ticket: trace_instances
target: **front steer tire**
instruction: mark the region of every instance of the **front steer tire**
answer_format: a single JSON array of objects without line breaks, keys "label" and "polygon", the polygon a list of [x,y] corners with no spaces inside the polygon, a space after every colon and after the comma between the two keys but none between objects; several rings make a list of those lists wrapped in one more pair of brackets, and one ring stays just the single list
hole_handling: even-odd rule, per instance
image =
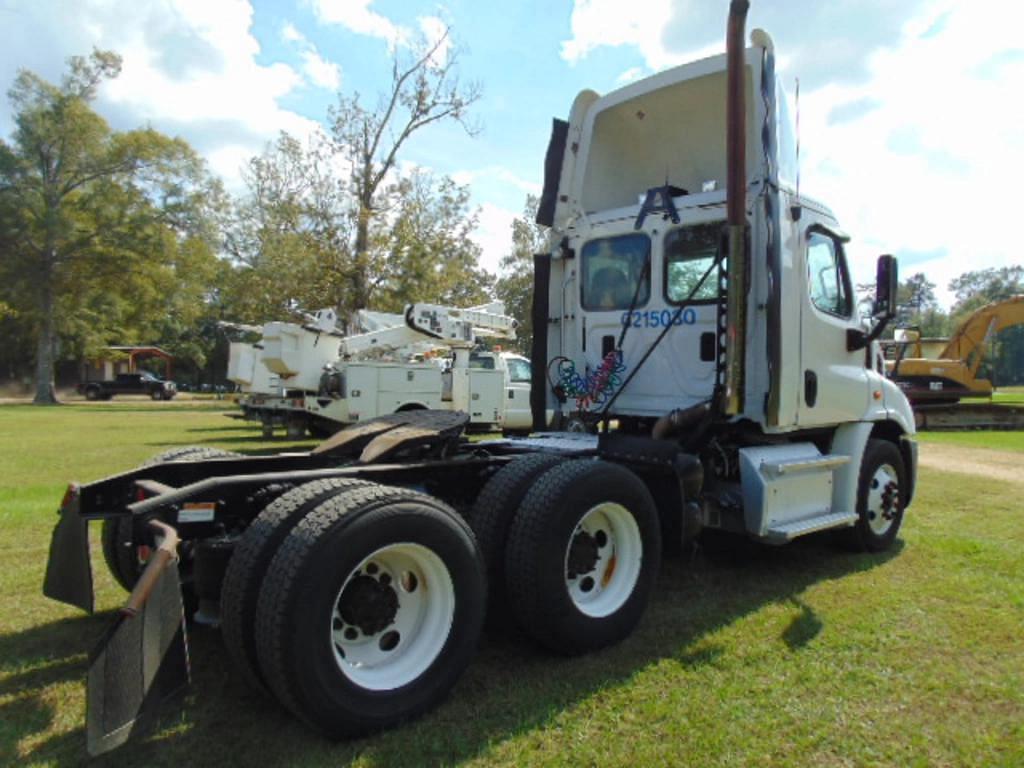
[{"label": "front steer tire", "polygon": [[290,490],[270,502],[249,525],[238,541],[227,567],[221,591],[221,625],[222,637],[229,656],[245,680],[254,688],[267,691],[263,675],[259,666],[255,629],[258,598],[270,565],[281,543],[294,527],[313,509],[330,497],[358,487],[371,485],[365,481],[345,478],[332,478],[306,483]]},{"label": "front steer tire", "polygon": [[862,458],[857,491],[857,522],[850,528],[840,531],[840,540],[846,548],[855,551],[876,553],[886,551],[893,546],[902,523],[907,487],[906,471],[902,456],[897,446],[887,440],[869,439]]},{"label": "front steer tire", "polygon": [[446,504],[423,494],[396,488],[375,486],[355,489],[326,500],[291,530],[271,563],[257,606],[256,631],[259,664],[271,689],[290,710],[331,739],[364,735],[419,715],[444,698],[471,660],[480,634],[486,602],[486,584],[483,563],[469,527]]},{"label": "front steer tire", "polygon": [[621,641],[633,631],[644,612],[660,566],[661,544],[660,527],[654,502],[646,486],[634,473],[619,465],[601,461],[579,460],[560,464],[541,475],[526,496],[513,521],[506,550],[506,578],[512,610],[522,629],[544,646],[559,653],[576,654],[594,651]]}]

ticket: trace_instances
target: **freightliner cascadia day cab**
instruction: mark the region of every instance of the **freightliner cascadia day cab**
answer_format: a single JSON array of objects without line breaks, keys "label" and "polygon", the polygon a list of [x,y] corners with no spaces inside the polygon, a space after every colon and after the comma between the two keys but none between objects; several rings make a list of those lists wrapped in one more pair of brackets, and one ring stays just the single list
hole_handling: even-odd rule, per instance
[{"label": "freightliner cascadia day cab", "polygon": [[[717,530],[776,545],[825,529],[856,549],[875,553],[892,546],[915,487],[914,421],[904,395],[877,370],[877,337],[892,314],[896,281],[895,260],[881,256],[873,317],[867,325],[857,317],[843,233],[829,209],[795,192],[791,135],[769,37],[758,31],[744,49],[745,0],[731,2],[726,54],[678,67],[604,96],[588,91],[578,95],[566,122],[555,123],[539,220],[551,228],[550,249],[536,257],[531,404],[535,435],[472,444],[462,436],[467,414],[422,409],[374,419],[341,431],[310,452],[251,457],[200,447],[178,448],[137,469],[67,489],[52,543],[44,590],[50,597],[93,610],[87,523],[102,520],[105,561],[132,596],[90,656],[87,726],[89,752],[111,750],[148,724],[156,704],[188,681],[182,593],[199,623],[219,624],[227,654],[240,674],[330,738],[364,734],[417,716],[444,698],[472,658],[487,614],[501,622],[511,619],[542,646],[562,655],[597,651],[628,636],[643,616],[664,555],[675,554]],[[576,431],[549,431],[548,412]]]}]

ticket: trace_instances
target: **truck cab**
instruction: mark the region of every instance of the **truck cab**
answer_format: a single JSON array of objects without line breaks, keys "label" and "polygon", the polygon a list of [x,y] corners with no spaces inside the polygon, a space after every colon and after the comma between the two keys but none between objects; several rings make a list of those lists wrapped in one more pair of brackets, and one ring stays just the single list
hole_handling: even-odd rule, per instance
[{"label": "truck cab", "polygon": [[495,378],[496,392],[500,390],[498,397],[501,402],[498,408],[500,419],[497,425],[503,432],[512,433],[529,432],[532,425],[532,415],[530,405],[530,396],[532,372],[529,358],[521,355],[497,349],[493,351],[478,351],[470,353],[468,363],[472,375],[480,375],[474,371],[494,370],[501,374],[500,379]]},{"label": "truck cab", "polygon": [[[675,68],[602,96],[587,90],[577,96],[567,121],[555,121],[538,221],[550,226],[549,251],[537,257],[537,294],[546,297],[533,323],[547,331],[534,351],[533,368],[549,371],[543,399],[535,400],[535,425],[541,403],[568,421],[640,436],[669,432],[704,455],[702,461],[755,506],[750,478],[742,476],[743,453],[765,465],[806,464],[812,454],[823,459],[801,471],[833,486],[832,497],[799,514],[826,524],[838,510],[851,525],[862,458],[870,440],[888,439],[899,451],[912,490],[915,461],[913,416],[906,398],[875,366],[873,336],[859,315],[846,248],[849,239],[829,207],[797,191],[795,146],[786,93],[774,73],[774,48],[768,34],[756,29],[743,53],[737,98],[742,115],[736,153],[744,158],[741,176],[738,258],[730,244],[728,128],[723,96],[727,90],[727,55],[714,56]],[[880,300],[896,279],[893,258],[880,259]],[[768,530],[758,511],[746,529],[755,534]],[[711,460],[710,449],[728,457],[724,463]]]}]

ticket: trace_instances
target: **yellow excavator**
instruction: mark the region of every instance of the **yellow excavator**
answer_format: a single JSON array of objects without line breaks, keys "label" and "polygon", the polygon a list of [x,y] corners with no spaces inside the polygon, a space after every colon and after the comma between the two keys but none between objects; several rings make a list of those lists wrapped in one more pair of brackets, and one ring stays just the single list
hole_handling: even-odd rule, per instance
[{"label": "yellow excavator", "polygon": [[[887,375],[898,384],[912,403],[953,403],[964,397],[986,397],[992,395],[993,387],[989,380],[976,377],[985,354],[987,343],[1000,331],[1024,322],[1024,296],[1018,295],[1005,300],[991,303],[973,313],[957,329],[935,359],[922,355],[922,340],[910,333],[901,340],[890,342],[897,349],[895,358],[887,363]],[[905,355],[909,350],[913,350],[913,356]]]}]

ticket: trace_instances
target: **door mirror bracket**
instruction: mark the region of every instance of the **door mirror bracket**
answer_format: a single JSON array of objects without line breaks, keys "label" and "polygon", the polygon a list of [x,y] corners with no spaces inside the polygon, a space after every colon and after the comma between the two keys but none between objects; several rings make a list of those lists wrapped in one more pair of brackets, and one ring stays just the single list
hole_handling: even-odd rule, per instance
[{"label": "door mirror bracket", "polygon": [[876,290],[872,314],[875,324],[869,332],[857,329],[847,329],[847,350],[852,352],[865,348],[878,338],[891,320],[895,317],[898,287],[898,271],[896,258],[888,253],[879,257],[876,270]]}]

